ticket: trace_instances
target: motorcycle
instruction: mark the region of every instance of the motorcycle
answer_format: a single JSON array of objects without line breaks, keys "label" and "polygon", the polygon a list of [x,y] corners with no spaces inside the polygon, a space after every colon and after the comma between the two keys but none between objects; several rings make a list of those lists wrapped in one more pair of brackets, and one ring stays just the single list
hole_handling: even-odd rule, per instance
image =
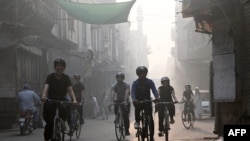
[{"label": "motorcycle", "polygon": [[20,130],[20,134],[23,135],[28,131],[28,133],[32,133],[33,131],[33,115],[31,113],[25,112],[20,112],[18,116],[17,115],[18,119],[18,123]]}]

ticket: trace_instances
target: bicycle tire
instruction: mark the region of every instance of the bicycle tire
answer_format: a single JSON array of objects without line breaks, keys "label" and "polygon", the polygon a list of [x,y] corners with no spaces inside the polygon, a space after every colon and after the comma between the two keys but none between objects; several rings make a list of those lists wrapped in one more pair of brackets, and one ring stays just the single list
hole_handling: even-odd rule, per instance
[{"label": "bicycle tire", "polygon": [[52,140],[57,141],[64,141],[64,136],[65,138],[64,134],[65,136],[64,131],[64,124],[59,120],[54,121],[56,122],[54,127],[53,138]]},{"label": "bicycle tire", "polygon": [[169,118],[169,114],[165,114],[164,118],[165,116],[164,121],[164,131],[165,141],[169,141],[169,131],[170,127]]},{"label": "bicycle tire", "polygon": [[76,125],[75,130],[76,134],[76,138],[79,139],[81,134],[81,130],[82,124],[81,126],[80,116],[79,112],[77,112],[76,121]]},{"label": "bicycle tire", "polygon": [[71,118],[70,127],[70,131],[68,131],[72,133],[68,134],[70,138],[70,141],[72,140],[73,132],[74,132],[75,122],[75,114],[73,114],[75,113],[71,114]]},{"label": "bicycle tire", "polygon": [[187,116],[191,113],[189,112],[187,112],[186,115],[186,120],[184,120],[185,118],[185,113],[183,110],[182,115],[182,120],[183,126],[187,129],[189,129],[191,127],[191,123],[188,117],[190,116]]},{"label": "bicycle tire", "polygon": [[149,114],[148,116],[147,116],[148,120],[147,119],[148,123],[148,134],[146,139],[148,140],[146,141],[152,141],[152,138],[150,138],[154,136],[154,124],[153,126],[154,122]]},{"label": "bicycle tire", "polygon": [[121,129],[122,129],[120,124],[121,116],[119,112],[118,112],[116,116],[115,123],[115,132],[117,140],[120,141],[122,137],[122,134]]}]

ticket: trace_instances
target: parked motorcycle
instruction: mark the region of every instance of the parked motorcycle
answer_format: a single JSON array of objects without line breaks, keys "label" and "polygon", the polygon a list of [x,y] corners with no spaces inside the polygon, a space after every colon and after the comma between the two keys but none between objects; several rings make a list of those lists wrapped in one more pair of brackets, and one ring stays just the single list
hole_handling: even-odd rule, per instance
[{"label": "parked motorcycle", "polygon": [[20,130],[20,134],[23,135],[27,132],[30,133],[34,132],[33,131],[33,115],[31,113],[25,112],[20,112],[18,116],[18,123]]}]

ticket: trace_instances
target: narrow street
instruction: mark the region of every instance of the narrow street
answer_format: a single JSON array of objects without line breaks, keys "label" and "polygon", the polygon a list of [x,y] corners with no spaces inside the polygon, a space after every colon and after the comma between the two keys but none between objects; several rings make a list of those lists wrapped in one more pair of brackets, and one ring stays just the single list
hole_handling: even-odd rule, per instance
[{"label": "narrow street", "polygon": [[[214,120],[209,118],[204,117],[204,119],[195,122],[194,128],[192,129],[185,129],[181,122],[180,113],[177,109],[175,118],[176,122],[171,127],[170,134],[169,139],[170,137],[170,141],[213,141],[215,140],[211,138],[217,137],[212,133],[213,129]],[[81,137],[80,137],[79,141],[116,141],[113,122],[114,120],[114,115],[111,115],[108,120],[101,120],[100,118],[96,119],[85,119],[85,124],[83,125]],[[15,141],[17,140],[22,141],[43,141],[43,128],[37,129],[31,134],[29,135],[21,136],[20,137],[18,128],[14,128],[16,129],[6,130],[0,130],[0,135],[1,141]],[[130,130],[131,135],[126,137],[125,141],[137,141],[137,138],[135,136],[135,130],[133,127],[134,119],[131,115],[131,119]],[[155,121],[155,140],[158,141],[164,141],[164,137],[158,137],[158,129],[157,116],[155,113],[154,117]],[[66,141],[69,141],[69,136],[66,135]],[[76,141],[76,137],[74,136],[72,141]]]}]

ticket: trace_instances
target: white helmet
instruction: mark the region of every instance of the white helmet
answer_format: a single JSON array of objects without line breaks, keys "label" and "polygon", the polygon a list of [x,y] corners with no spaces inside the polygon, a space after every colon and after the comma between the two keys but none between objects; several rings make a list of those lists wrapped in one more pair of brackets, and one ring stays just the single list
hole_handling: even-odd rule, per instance
[{"label": "white helmet", "polygon": [[161,83],[164,81],[169,81],[169,78],[167,77],[162,77],[161,79]]}]

